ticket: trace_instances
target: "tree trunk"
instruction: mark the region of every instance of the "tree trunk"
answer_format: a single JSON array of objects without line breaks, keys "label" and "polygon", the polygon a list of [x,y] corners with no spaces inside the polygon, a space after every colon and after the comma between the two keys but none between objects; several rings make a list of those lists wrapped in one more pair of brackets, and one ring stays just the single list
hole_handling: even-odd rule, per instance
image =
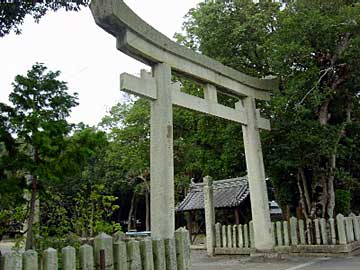
[{"label": "tree trunk", "polygon": [[330,218],[333,218],[334,214],[335,202],[335,198],[334,181],[335,177],[336,161],[336,153],[332,154],[331,163],[330,176],[328,182],[328,196],[329,194],[327,209],[327,213]]},{"label": "tree trunk", "polygon": [[304,216],[307,217],[311,216],[312,203],[305,174],[303,168],[299,168],[298,171],[298,184],[299,192],[303,200],[304,205],[303,206],[305,213],[304,211]]},{"label": "tree trunk", "polygon": [[134,207],[136,194],[135,191],[132,196],[131,203],[131,205],[128,216],[128,224],[127,229],[129,232],[132,228],[132,218],[134,210]]},{"label": "tree trunk", "polygon": [[33,227],[35,219],[36,206],[37,188],[37,182],[36,177],[31,176],[31,190],[30,207],[30,211],[28,219],[28,227],[26,240],[25,249],[26,250],[32,249],[35,250],[35,240],[34,236]]}]

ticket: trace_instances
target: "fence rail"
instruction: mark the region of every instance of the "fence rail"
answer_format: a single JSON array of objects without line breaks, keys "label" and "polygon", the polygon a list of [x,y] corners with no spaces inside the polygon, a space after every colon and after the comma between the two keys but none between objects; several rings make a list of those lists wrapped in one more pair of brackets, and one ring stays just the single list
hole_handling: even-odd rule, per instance
[{"label": "fence rail", "polygon": [[[81,270],[146,270],[191,270],[189,233],[186,229],[181,228],[176,231],[173,239],[158,240],[158,239],[145,238],[138,241],[136,240],[125,241],[120,235],[113,237],[103,233],[99,234],[94,240],[93,246],[85,244],[80,247],[78,257],[79,259],[78,264]],[[37,251],[29,250],[23,253],[15,252],[5,253],[1,260],[3,270],[36,270],[40,269],[47,270],[58,270],[59,255],[57,249],[49,248],[44,251],[40,265]],[[77,263],[76,251],[74,247],[69,246],[63,248],[61,251],[62,270],[75,270]]]},{"label": "fence rail", "polygon": [[[342,214],[338,214],[335,219],[331,218],[326,220],[325,218],[310,220],[304,220],[293,217],[288,221],[278,221],[272,223],[272,229],[275,245],[276,247],[299,246],[312,246],[345,245],[360,241],[360,216],[352,214],[345,218]],[[240,225],[223,225],[219,223],[215,223],[215,242],[216,248],[238,248],[249,249],[254,248],[254,233],[252,221],[248,224]]]}]

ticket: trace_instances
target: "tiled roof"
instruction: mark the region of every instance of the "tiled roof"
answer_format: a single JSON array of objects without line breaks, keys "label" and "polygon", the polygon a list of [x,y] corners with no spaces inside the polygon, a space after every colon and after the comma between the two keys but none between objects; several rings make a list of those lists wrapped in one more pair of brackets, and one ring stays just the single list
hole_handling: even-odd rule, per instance
[{"label": "tiled roof", "polygon": [[[249,195],[249,188],[248,184],[247,177],[238,177],[240,178],[235,178],[223,180],[213,181],[214,199],[214,204],[215,208],[235,207],[240,205]],[[204,209],[203,183],[195,183],[190,185],[189,192],[183,201],[179,205],[177,208],[177,211],[186,211]]]}]

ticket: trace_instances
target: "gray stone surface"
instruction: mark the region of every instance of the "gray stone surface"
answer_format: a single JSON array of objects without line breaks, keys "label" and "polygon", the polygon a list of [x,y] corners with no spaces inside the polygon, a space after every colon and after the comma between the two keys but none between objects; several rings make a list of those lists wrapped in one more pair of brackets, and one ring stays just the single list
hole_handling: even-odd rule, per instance
[{"label": "gray stone surface", "polygon": [[56,250],[52,248],[49,248],[44,251],[43,259],[44,263],[44,270],[58,270],[58,259],[57,252]]},{"label": "gray stone surface", "polygon": [[229,248],[233,247],[232,238],[233,240],[232,233],[232,225],[227,225],[227,247]]},{"label": "gray stone surface", "polygon": [[319,245],[321,244],[321,236],[320,232],[319,219],[314,219],[314,223],[315,233],[316,244]]},{"label": "gray stone surface", "polygon": [[153,250],[154,266],[155,270],[166,269],[166,265],[165,248],[164,240],[162,240],[156,239],[158,240],[153,240]]},{"label": "gray stone surface", "polygon": [[321,234],[322,244],[327,245],[328,243],[327,227],[327,223],[325,219],[326,218],[321,218],[320,221],[320,226]]},{"label": "gray stone surface", "polygon": [[328,222],[329,221],[330,234],[331,244],[335,245],[336,243],[336,235],[335,226],[335,222],[333,218],[329,218]]},{"label": "gray stone surface", "polygon": [[113,246],[114,254],[114,269],[117,270],[128,270],[127,253],[126,243],[120,239],[114,240]]},{"label": "gray stone surface", "polygon": [[360,225],[358,220],[355,214],[351,214],[350,216],[352,219],[354,231],[354,238],[357,242],[358,241],[360,240]]},{"label": "gray stone surface", "polygon": [[245,247],[244,246],[244,237],[243,226],[244,225],[240,224],[238,226],[238,244],[239,248]]},{"label": "gray stone surface", "polygon": [[221,225],[220,223],[216,223],[215,225],[215,229],[216,247],[221,247],[222,245],[221,229]]},{"label": "gray stone surface", "polygon": [[238,227],[237,225],[233,225],[232,228],[232,238],[233,236],[232,243],[234,248],[238,247],[238,237],[237,235]]},{"label": "gray stone surface", "polygon": [[339,244],[346,244],[347,242],[346,231],[345,227],[345,223],[344,216],[342,214],[338,214],[336,217],[337,229],[338,234]]},{"label": "gray stone surface", "polygon": [[173,151],[173,118],[171,92],[169,90],[171,86],[171,69],[169,65],[165,64],[158,64],[153,67],[157,88],[157,93],[158,99],[151,102],[151,122],[150,163],[151,187],[150,199],[151,211],[151,231],[153,239],[166,239],[174,237],[175,221],[174,178]]},{"label": "gray stone surface", "polygon": [[300,219],[298,220],[299,230],[300,244],[303,245],[307,244],[306,243],[305,232],[305,225],[304,220]]},{"label": "gray stone surface", "polygon": [[257,203],[251,203],[252,220],[254,227],[254,243],[256,248],[260,250],[268,250],[273,248],[275,243],[271,231],[271,223],[269,210],[267,190],[265,180],[265,175],[259,129],[256,123],[257,115],[255,99],[248,97],[235,104],[238,110],[245,110],[247,113],[247,120],[248,124],[242,126],[244,146],[245,149],[246,163],[248,175],[250,192],[250,200]]},{"label": "gray stone surface", "polygon": [[63,269],[68,270],[76,270],[76,252],[74,247],[68,246],[63,248],[62,249],[62,261]]},{"label": "gray stone surface", "polygon": [[99,235],[94,238],[94,259],[96,267],[100,267],[100,251],[104,249],[105,256],[105,260],[106,270],[113,270],[114,268],[113,253],[113,238],[110,236],[104,233],[100,233]]},{"label": "gray stone surface", "polygon": [[244,246],[245,248],[249,248],[250,246],[249,233],[249,229],[247,224],[245,224],[243,225],[244,235]]},{"label": "gray stone surface", "polygon": [[222,247],[226,247],[228,246],[227,235],[227,227],[226,225],[222,225],[221,236],[222,234]]},{"label": "gray stone surface", "polygon": [[307,244],[311,245],[312,243],[311,231],[312,225],[312,221],[309,219],[307,219],[306,222],[306,234]]},{"label": "gray stone surface", "polygon": [[204,185],[203,189],[204,197],[205,219],[206,235],[206,241],[207,251],[209,256],[213,256],[214,254],[214,249],[216,245],[215,242],[216,242],[215,237],[215,212],[213,194],[212,179],[209,175],[203,178]]},{"label": "gray stone surface", "polygon": [[166,268],[166,269],[171,270],[177,270],[177,266],[176,247],[175,240],[174,238],[172,239],[166,239],[164,240],[165,250]]},{"label": "gray stone surface", "polygon": [[[81,270],[93,270],[94,268],[94,260],[93,247],[89,245],[85,244],[86,245],[82,245],[79,250],[79,257]],[[121,269],[117,269],[115,270],[119,270]]]},{"label": "gray stone surface", "polygon": [[251,248],[255,248],[256,244],[255,232],[254,225],[253,221],[250,221],[249,224],[249,228],[250,242],[250,246]]},{"label": "gray stone surface", "polygon": [[346,233],[348,241],[349,242],[353,242],[354,240],[354,232],[353,227],[352,218],[349,217],[345,217],[345,223]]},{"label": "gray stone surface", "polygon": [[152,241],[150,238],[146,238],[140,241],[140,252],[142,265],[142,269],[145,270],[152,270],[154,269],[153,258]]},{"label": "gray stone surface", "polygon": [[298,222],[296,217],[291,217],[290,220],[290,231],[291,245],[298,245],[298,236],[297,232],[298,228]]},{"label": "gray stone surface", "polygon": [[179,228],[175,233],[176,246],[177,256],[177,269],[180,270],[190,270],[191,268],[190,246],[189,232],[185,229],[183,228]]},{"label": "gray stone surface", "polygon": [[289,246],[290,245],[289,234],[288,223],[287,221],[283,221],[283,228],[284,240],[284,244],[285,246]]},{"label": "gray stone surface", "polygon": [[24,252],[22,256],[23,262],[23,270],[37,270],[39,269],[38,264],[38,254],[36,251],[32,250],[28,250]]},{"label": "gray stone surface", "polygon": [[140,253],[140,246],[138,241],[134,240],[129,240],[131,241],[127,242],[127,250],[128,258],[129,270],[141,270],[142,268],[141,258]]},{"label": "gray stone surface", "polygon": [[2,260],[2,264],[3,270],[22,270],[22,257],[20,253],[15,252],[12,252],[4,254],[3,258],[1,258]]},{"label": "gray stone surface", "polygon": [[279,246],[283,246],[284,244],[283,238],[282,227],[281,221],[277,221],[276,224],[276,229],[277,241],[277,245]]}]

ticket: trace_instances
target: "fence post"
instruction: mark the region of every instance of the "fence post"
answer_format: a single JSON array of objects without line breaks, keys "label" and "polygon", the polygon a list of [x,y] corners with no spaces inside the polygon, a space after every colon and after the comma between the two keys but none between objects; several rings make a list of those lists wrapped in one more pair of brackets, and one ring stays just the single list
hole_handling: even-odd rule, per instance
[{"label": "fence post", "polygon": [[164,241],[165,249],[165,253],[166,269],[169,270],[177,270],[177,263],[176,254],[175,239],[173,238],[171,239],[165,239]]},{"label": "fence post", "polygon": [[159,270],[166,269],[165,249],[164,242],[164,241],[159,239],[155,239],[152,243],[153,243],[154,266],[155,270]]},{"label": "fence post", "polygon": [[291,217],[290,220],[290,231],[291,245],[296,245],[294,246],[298,245],[297,226],[298,228],[297,222],[297,218],[295,217]]},{"label": "fence post", "polygon": [[207,252],[208,256],[213,256],[214,254],[215,240],[216,242],[215,235],[215,211],[213,199],[213,179],[209,176],[207,176],[203,178],[204,187],[203,185],[204,203],[205,212],[206,242]]},{"label": "fence post", "polygon": [[250,239],[250,246],[251,248],[255,248],[255,240],[254,227],[252,219],[249,223],[249,227]]},{"label": "fence post", "polygon": [[190,248],[189,235],[188,231],[187,230],[183,228],[179,228],[175,233],[176,246],[177,256],[177,262],[178,270],[190,270],[191,268]]},{"label": "fence post", "polygon": [[315,234],[316,244],[319,245],[321,244],[321,239],[319,225],[319,221],[318,219],[314,219]]},{"label": "fence post", "polygon": [[249,242],[249,234],[248,225],[246,224],[245,223],[243,227],[244,231],[244,240],[245,248],[249,248],[250,247]]},{"label": "fence post", "polygon": [[100,267],[100,251],[104,249],[105,257],[105,269],[108,270],[112,270],[114,269],[113,256],[113,241],[112,237],[104,233],[100,233],[99,235],[95,237],[94,241],[94,245],[95,261],[96,267]]},{"label": "fence post", "polygon": [[145,270],[152,270],[154,269],[153,258],[152,243],[151,239],[147,238],[146,238],[140,241],[140,253],[142,264],[142,269]]},{"label": "fence post", "polygon": [[327,223],[325,219],[326,218],[321,218],[320,221],[320,226],[322,242],[325,245],[329,244],[328,243],[327,226]]},{"label": "fence post", "polygon": [[289,246],[290,245],[289,236],[288,222],[287,221],[283,221],[283,226],[284,240],[284,244],[285,246]]},{"label": "fence post", "polygon": [[81,246],[79,250],[80,264],[81,270],[93,270],[94,268],[94,260],[93,247],[87,244],[85,244]]},{"label": "fence post", "polygon": [[39,269],[38,264],[38,255],[36,251],[32,250],[28,250],[24,252],[22,257],[23,261],[23,270],[37,270]]},{"label": "fence post", "polygon": [[306,232],[307,240],[307,244],[312,245],[313,241],[312,240],[312,223],[311,219],[307,219],[306,222]]},{"label": "fence post", "polygon": [[22,270],[22,258],[20,253],[16,252],[11,252],[9,253],[5,253],[2,257],[3,270]]},{"label": "fence post", "polygon": [[345,217],[345,223],[347,238],[349,243],[353,242],[354,240],[354,233],[352,219],[349,217]]},{"label": "fence post", "polygon": [[62,248],[62,261],[63,269],[68,270],[76,270],[76,253],[75,248],[71,247],[72,246],[69,246]]},{"label": "fence post", "polygon": [[227,238],[227,227],[226,225],[222,225],[222,233],[221,231],[222,237],[222,247],[227,247],[228,243]]},{"label": "fence post", "polygon": [[331,244],[336,245],[336,235],[335,226],[335,222],[333,218],[329,218],[328,222],[329,221],[330,230]]},{"label": "fence post", "polygon": [[347,244],[346,230],[345,229],[344,216],[342,214],[338,214],[336,217],[337,223],[338,239],[339,237],[339,244]]},{"label": "fence post", "polygon": [[237,239],[238,239],[237,236],[237,225],[233,225],[232,228],[232,234],[233,238],[232,240],[233,244],[233,248],[236,248],[238,246]]},{"label": "fence post", "polygon": [[300,219],[299,219],[298,223],[299,225],[299,231],[300,241],[301,245],[305,245],[306,244],[305,235],[305,229],[304,220]]},{"label": "fence post", "polygon": [[276,227],[277,241],[277,245],[279,246],[283,246],[283,242],[282,231],[281,221],[277,221],[276,223]]},{"label": "fence post", "polygon": [[142,266],[141,262],[140,249],[139,242],[135,240],[132,240],[127,243],[127,249],[129,266],[129,270],[141,270]]},{"label": "fence post", "polygon": [[240,224],[236,226],[238,226],[238,244],[239,248],[243,248],[244,246],[243,228],[243,225]]},{"label": "fence post", "polygon": [[122,237],[115,236],[114,239],[113,247],[114,255],[114,269],[117,270],[127,270],[128,268],[127,254],[126,243],[120,238]]},{"label": "fence post", "polygon": [[221,230],[221,225],[220,223],[216,223],[215,226],[215,235],[216,241],[215,239],[216,247],[221,247],[222,245]]},{"label": "fence post", "polygon": [[358,220],[355,214],[351,213],[350,216],[352,220],[354,229],[354,236],[356,241],[359,241],[360,239],[360,229]]},{"label": "fence post", "polygon": [[44,270],[58,270],[58,259],[57,252],[56,250],[52,248],[49,248],[44,251]]},{"label": "fence post", "polygon": [[232,227],[231,225],[227,225],[227,246],[228,248],[232,248],[233,247],[232,238]]}]

